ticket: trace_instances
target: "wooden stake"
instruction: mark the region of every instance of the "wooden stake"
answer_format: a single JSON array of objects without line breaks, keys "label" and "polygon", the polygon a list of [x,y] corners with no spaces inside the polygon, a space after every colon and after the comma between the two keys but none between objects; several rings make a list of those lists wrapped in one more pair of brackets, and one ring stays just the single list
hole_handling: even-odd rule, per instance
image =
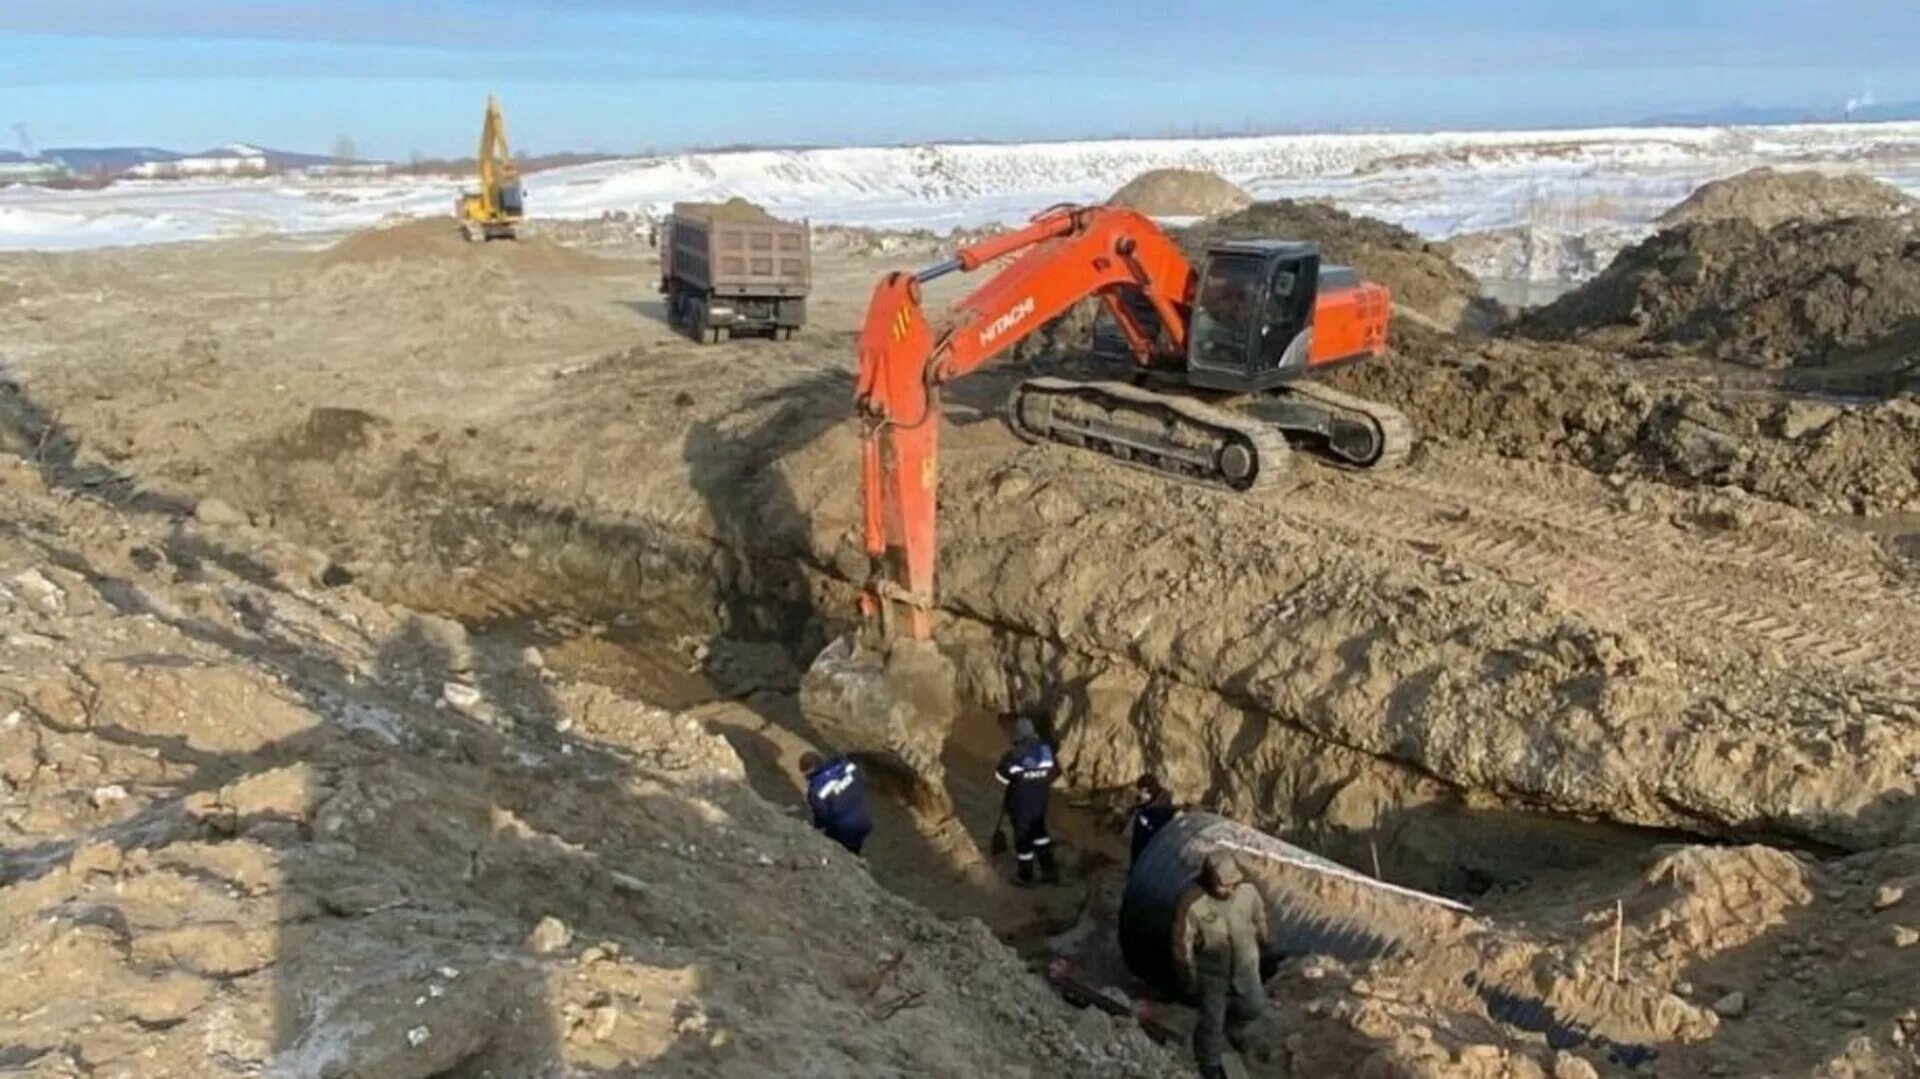
[{"label": "wooden stake", "polygon": [[1621,979],[1621,968],[1624,909],[1622,900],[1616,898],[1616,910],[1615,933],[1613,963],[1613,979],[1617,984]]}]

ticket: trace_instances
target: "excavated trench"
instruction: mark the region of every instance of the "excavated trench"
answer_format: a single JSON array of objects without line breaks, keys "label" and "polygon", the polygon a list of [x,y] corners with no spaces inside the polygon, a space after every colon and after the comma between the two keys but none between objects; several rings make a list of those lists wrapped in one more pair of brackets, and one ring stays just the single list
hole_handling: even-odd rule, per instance
[{"label": "excavated trench", "polygon": [[[1156,716],[1235,712],[1244,734],[1293,751],[1264,754],[1253,766],[1258,812],[1246,813],[1249,768],[1233,744],[1217,747],[1210,775],[1175,766],[1168,776],[1182,802],[1225,812],[1337,861],[1397,883],[1458,898],[1497,903],[1499,895],[1596,874],[1631,873],[1651,847],[1681,838],[1672,832],[1554,815],[1319,738],[1298,725],[1158,672],[1141,670],[1009,627],[947,614],[963,703],[944,761],[960,830],[921,835],[895,852],[876,838],[875,865],[901,859],[883,880],[949,914],[967,913],[966,898],[918,883],[932,865],[978,882],[996,871],[981,858],[997,810],[998,790],[987,776],[1005,737],[995,718],[1015,706],[1050,718],[1069,768],[1065,847],[1089,871],[1124,859],[1121,826],[1131,778],[1144,766],[1170,771],[1155,759],[1155,749],[1181,737]],[[820,741],[796,707],[799,675],[819,648],[850,624],[854,592],[849,582],[798,552],[778,556],[737,551],[699,535],[637,524],[610,526],[528,504],[500,504],[481,491],[450,498],[408,487],[382,520],[383,534],[349,543],[342,558],[368,590],[389,601],[455,618],[499,655],[536,656],[539,664],[699,715],[735,743],[763,795],[798,803],[797,756]],[[1054,902],[1030,931],[1054,929],[1072,913]],[[881,825],[916,831],[904,805],[892,805]],[[278,513],[282,527],[305,528]]]},{"label": "excavated trench", "polygon": [[[564,513],[494,505],[477,496],[453,501],[410,498],[382,544],[394,557],[344,559],[363,587],[386,600],[459,620],[479,652],[606,685],[699,718],[732,742],[757,790],[777,804],[801,805],[797,757],[821,742],[797,706],[799,674],[816,649],[843,627],[853,598],[847,582],[804,559],[758,558],[662,529],[599,526]],[[1471,901],[1485,920],[1453,917],[1422,903],[1396,905],[1361,887],[1360,897],[1280,876],[1276,903],[1302,903],[1301,931],[1281,935],[1308,954],[1342,955],[1310,942],[1371,933],[1405,943],[1385,951],[1412,977],[1476,997],[1493,1020],[1517,1031],[1541,1031],[1555,1046],[1607,1045],[1616,1062],[1630,1066],[1675,1033],[1593,1005],[1617,991],[1497,926],[1525,924],[1526,911],[1620,887],[1643,871],[1651,850],[1674,834],[1539,814],[1340,747],[1313,746],[1300,735],[1304,756],[1339,761],[1333,792],[1309,808],[1277,801],[1254,825],[1355,870],[1353,876]],[[932,823],[912,813],[906,790],[881,787],[865,861],[876,882],[944,917],[977,918],[1027,957],[1067,963],[1093,980],[1062,985],[1070,999],[1088,999],[1073,984],[1142,990],[1119,961],[1119,895],[1126,884],[1125,784],[1075,781],[1088,758],[1100,777],[1100,741],[1119,743],[1138,734],[1140,709],[1100,689],[1050,686],[1049,678],[1089,661],[1058,644],[975,623],[964,632],[990,644],[961,650],[963,707],[946,742],[945,775],[956,818]],[[1052,819],[1068,886],[1027,892],[1007,885],[1010,863],[988,851],[1001,793],[990,768],[1006,737],[996,718],[1011,701],[1048,705],[1077,692],[1083,702],[1056,734],[1068,749],[1069,789]],[[1155,1004],[1159,1036],[1179,1038],[1185,1010]],[[1204,809],[1214,792],[1198,785],[1179,794]]]}]

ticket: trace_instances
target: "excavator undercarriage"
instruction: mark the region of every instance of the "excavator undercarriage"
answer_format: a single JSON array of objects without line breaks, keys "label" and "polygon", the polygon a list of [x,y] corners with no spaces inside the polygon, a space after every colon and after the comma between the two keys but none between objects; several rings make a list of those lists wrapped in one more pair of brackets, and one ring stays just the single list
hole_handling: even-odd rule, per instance
[{"label": "excavator undercarriage", "polygon": [[1292,447],[1296,445],[1340,466],[1369,470],[1391,468],[1404,461],[1414,444],[1411,425],[1398,409],[1316,385],[1296,384],[1259,396],[1206,400],[1189,390],[1155,390],[1149,378],[1140,383],[1039,377],[1020,383],[1008,408],[1008,425],[1025,440],[1083,448],[1130,466],[1237,491],[1253,491],[1269,485],[1289,470]]}]

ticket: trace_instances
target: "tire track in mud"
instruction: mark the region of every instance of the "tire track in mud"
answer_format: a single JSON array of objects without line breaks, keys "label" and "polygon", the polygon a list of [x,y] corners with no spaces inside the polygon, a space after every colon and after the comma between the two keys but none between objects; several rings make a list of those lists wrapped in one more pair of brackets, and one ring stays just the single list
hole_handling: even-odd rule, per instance
[{"label": "tire track in mud", "polygon": [[1685,533],[1661,519],[1533,492],[1518,484],[1462,484],[1432,473],[1407,472],[1366,476],[1337,475],[1276,504],[1303,522],[1375,535],[1468,562],[1518,580],[1566,590],[1575,601],[1603,606],[1635,626],[1685,637],[1704,624],[1746,649],[1770,647],[1909,692],[1920,689],[1920,675],[1909,669],[1890,643],[1920,639],[1920,601],[1913,588],[1890,584],[1877,572],[1828,564],[1777,537],[1752,543],[1738,536]]}]

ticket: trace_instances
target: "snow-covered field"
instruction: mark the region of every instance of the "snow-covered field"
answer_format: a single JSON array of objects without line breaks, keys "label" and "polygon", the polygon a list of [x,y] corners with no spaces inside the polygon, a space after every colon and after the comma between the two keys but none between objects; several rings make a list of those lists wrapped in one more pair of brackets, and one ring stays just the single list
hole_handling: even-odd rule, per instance
[{"label": "snow-covered field", "polygon": [[[1582,238],[1607,249],[1643,233],[1654,216],[1705,181],[1761,165],[1862,170],[1920,195],[1920,123],[1742,128],[1638,128],[1557,131],[1324,135],[700,153],[613,161],[538,173],[527,179],[529,214],[557,218],[594,218],[611,211],[655,215],[675,201],[743,196],[784,215],[835,223],[936,229],[1014,221],[1055,202],[1100,200],[1142,170],[1172,166],[1212,169],[1263,197],[1328,197],[1350,210],[1396,222],[1435,239],[1504,229],[1529,235],[1528,251]],[[21,186],[0,189],[0,250],[69,249],[269,233],[319,235],[363,227],[389,217],[445,213],[458,185],[445,180],[337,179],[129,181],[98,191],[52,191]],[[1479,267],[1494,276],[1557,276],[1559,267],[1508,264]]]}]

